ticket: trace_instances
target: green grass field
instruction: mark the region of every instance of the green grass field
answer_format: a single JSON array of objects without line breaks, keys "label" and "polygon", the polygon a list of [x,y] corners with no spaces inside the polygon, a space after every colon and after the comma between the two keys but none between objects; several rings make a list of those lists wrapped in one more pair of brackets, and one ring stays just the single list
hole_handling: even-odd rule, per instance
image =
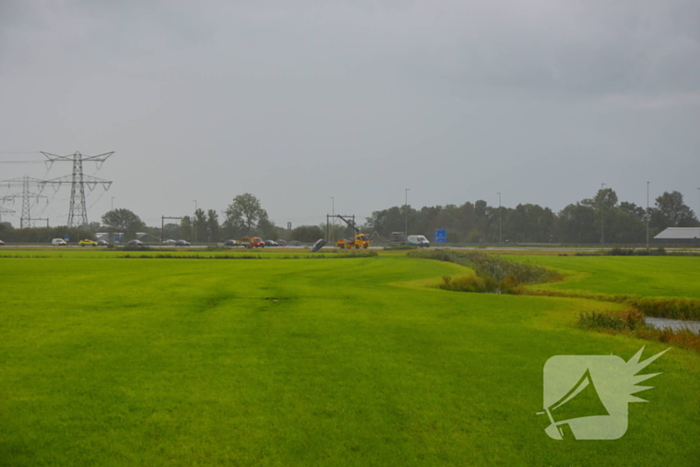
[{"label": "green grass field", "polygon": [[700,298],[700,257],[642,256],[621,257],[617,256],[525,256],[508,255],[508,259],[551,268],[561,271],[566,277],[565,281],[547,284],[539,284],[532,287],[544,290],[567,291],[580,291],[614,295],[629,295],[641,297],[659,297]]},{"label": "green grass field", "polygon": [[[674,347],[643,372],[664,373],[648,383],[656,388],[637,395],[651,402],[630,404],[628,434],[616,441],[553,441],[543,432],[548,423],[542,412],[543,364],[554,355],[618,355],[627,360],[645,344],[644,359],[667,348],[663,344],[576,329],[576,313],[596,307],[613,309],[619,305],[582,299],[458,293],[429,288],[444,275],[470,274],[469,270],[453,264],[388,254],[364,258],[237,260],[117,258],[112,252],[50,253],[50,258],[0,257],[0,275],[2,312],[0,350],[0,466],[62,466],[251,465],[274,466],[551,465],[698,466],[700,451],[700,354]],[[695,297],[677,276],[692,266],[684,258],[665,258],[654,267],[664,293]],[[593,276],[584,263],[564,268]],[[620,288],[633,287],[636,279],[620,280]],[[619,272],[625,264],[604,263]]]}]

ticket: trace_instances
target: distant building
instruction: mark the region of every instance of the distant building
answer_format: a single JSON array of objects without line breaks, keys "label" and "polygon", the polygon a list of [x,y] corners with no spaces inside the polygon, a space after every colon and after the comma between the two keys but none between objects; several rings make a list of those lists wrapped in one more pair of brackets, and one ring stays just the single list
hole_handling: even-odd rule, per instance
[{"label": "distant building", "polygon": [[666,229],[654,237],[654,240],[661,243],[684,244],[693,244],[697,245],[700,241],[700,227],[671,227]]}]

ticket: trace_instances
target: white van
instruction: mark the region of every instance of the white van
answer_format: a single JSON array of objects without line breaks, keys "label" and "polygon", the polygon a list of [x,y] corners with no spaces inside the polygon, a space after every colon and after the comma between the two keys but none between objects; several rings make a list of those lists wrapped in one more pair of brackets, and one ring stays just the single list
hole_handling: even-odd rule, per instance
[{"label": "white van", "polygon": [[415,246],[420,247],[426,247],[424,248],[430,247],[430,243],[425,236],[421,235],[409,235],[407,238],[407,245]]},{"label": "white van", "polygon": [[53,246],[63,246],[67,245],[66,241],[64,239],[60,238],[54,238],[51,243],[52,243]]}]

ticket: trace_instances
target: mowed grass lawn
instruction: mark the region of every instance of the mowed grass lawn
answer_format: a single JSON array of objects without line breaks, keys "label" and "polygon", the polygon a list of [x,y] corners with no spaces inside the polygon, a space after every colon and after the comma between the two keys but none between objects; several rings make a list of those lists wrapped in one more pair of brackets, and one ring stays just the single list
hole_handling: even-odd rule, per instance
[{"label": "mowed grass lawn", "polygon": [[565,281],[547,284],[539,284],[533,287],[537,289],[561,291],[584,291],[614,295],[629,295],[643,297],[671,297],[700,298],[700,257],[644,256],[542,256],[506,255],[506,259],[557,269],[565,275]]},{"label": "mowed grass lawn", "polygon": [[554,355],[618,355],[627,360],[645,344],[644,359],[667,348],[661,344],[579,330],[573,327],[578,310],[617,305],[577,299],[456,293],[427,288],[444,276],[470,273],[457,265],[394,255],[364,258],[237,260],[117,259],[96,255],[90,258],[0,258],[0,332],[0,466],[43,466],[268,465],[273,466],[552,465],[697,466],[700,453],[700,355],[673,347],[643,373],[664,372],[647,384],[656,388],[638,395],[651,403],[630,404],[628,434],[616,441],[553,441],[543,432],[548,422],[542,411],[543,364]]}]

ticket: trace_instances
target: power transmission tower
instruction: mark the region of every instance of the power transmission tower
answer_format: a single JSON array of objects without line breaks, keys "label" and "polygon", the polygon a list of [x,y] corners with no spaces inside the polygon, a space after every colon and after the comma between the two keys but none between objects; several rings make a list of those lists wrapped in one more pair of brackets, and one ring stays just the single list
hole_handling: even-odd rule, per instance
[{"label": "power transmission tower", "polygon": [[114,153],[114,151],[94,156],[85,157],[79,152],[65,156],[60,156],[40,151],[50,163],[69,161],[73,163],[73,170],[72,175],[49,180],[42,182],[46,184],[60,185],[71,182],[71,194],[70,205],[67,224],[68,227],[78,227],[88,224],[86,203],[85,198],[85,186],[87,185],[90,190],[94,189],[97,184],[101,184],[107,191],[113,182],[83,174],[83,161],[96,162],[99,169],[104,161]]},{"label": "power transmission tower", "polygon": [[18,193],[4,196],[1,201],[12,200],[18,198],[22,198],[22,212],[20,220],[20,228],[31,227],[30,202],[30,198],[34,198],[37,200],[40,198],[47,198],[47,197],[38,193],[33,193],[29,191],[29,184],[36,184],[43,188],[41,180],[26,176],[25,177],[0,181],[1,185],[13,186],[22,185],[22,194]]}]

